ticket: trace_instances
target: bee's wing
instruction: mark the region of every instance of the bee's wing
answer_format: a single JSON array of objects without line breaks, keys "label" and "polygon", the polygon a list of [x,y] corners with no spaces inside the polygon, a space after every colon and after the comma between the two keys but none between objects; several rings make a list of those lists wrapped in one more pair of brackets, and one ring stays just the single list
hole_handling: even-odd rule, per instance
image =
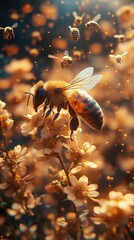
[{"label": "bee's wing", "polygon": [[82,19],[85,17],[86,13],[83,13],[81,16]]},{"label": "bee's wing", "polygon": [[98,14],[91,20],[97,22],[99,19],[100,21],[101,15],[101,14]]},{"label": "bee's wing", "polygon": [[113,58],[116,58],[116,55],[110,54],[109,56]]},{"label": "bee's wing", "polygon": [[4,30],[4,28],[2,27],[0,27],[0,30]]},{"label": "bee's wing", "polygon": [[48,57],[54,59],[58,59],[59,61],[59,58],[57,56],[51,55],[49,53]]},{"label": "bee's wing", "polygon": [[68,90],[77,89],[88,90],[92,88],[99,82],[102,77],[102,75],[96,75],[92,76],[93,72],[94,69],[92,67],[88,67],[90,68],[87,68],[82,71],[78,74],[70,81],[68,86],[65,88]]},{"label": "bee's wing", "polygon": [[124,56],[129,52],[126,51],[121,55]]},{"label": "bee's wing", "polygon": [[72,13],[75,19],[77,16],[78,16],[76,12],[74,10],[73,13]]},{"label": "bee's wing", "polygon": [[69,54],[68,50],[65,50],[64,53],[65,56],[69,56]]},{"label": "bee's wing", "polygon": [[12,26],[12,28],[14,28],[18,27],[18,23],[14,23]]},{"label": "bee's wing", "polygon": [[113,36],[115,37],[113,38],[117,38],[121,35],[117,34]]}]

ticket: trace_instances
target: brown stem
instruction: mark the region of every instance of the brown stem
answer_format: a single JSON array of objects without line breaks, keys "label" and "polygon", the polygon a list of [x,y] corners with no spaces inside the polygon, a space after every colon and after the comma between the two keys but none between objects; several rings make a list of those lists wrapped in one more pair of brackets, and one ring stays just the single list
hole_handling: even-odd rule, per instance
[{"label": "brown stem", "polygon": [[[55,152],[52,152],[53,155],[58,158],[63,169],[66,175],[68,182],[69,186],[71,186],[71,182],[69,177],[68,172],[65,167],[61,157],[59,153]],[[75,204],[72,202],[74,207],[74,212],[75,212],[78,224],[81,230],[81,234],[80,239],[77,240],[83,240],[84,238],[83,237],[83,233],[81,228],[79,219],[78,214],[77,208]]]}]

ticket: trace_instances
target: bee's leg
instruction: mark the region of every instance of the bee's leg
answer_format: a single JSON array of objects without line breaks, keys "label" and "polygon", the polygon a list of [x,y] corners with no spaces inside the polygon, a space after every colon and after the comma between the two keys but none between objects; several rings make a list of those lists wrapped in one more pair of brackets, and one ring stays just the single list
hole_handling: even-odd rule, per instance
[{"label": "bee's leg", "polygon": [[57,112],[54,117],[53,120],[53,122],[57,119],[60,113],[62,107],[60,103],[57,108]]},{"label": "bee's leg", "polygon": [[[44,105],[43,112],[44,113],[45,113],[47,107],[50,102],[50,99],[48,98],[47,97]],[[44,115],[45,114],[43,114],[43,115]]]},{"label": "bee's leg", "polygon": [[77,130],[77,129],[79,125],[79,120],[77,114],[70,104],[69,101],[67,104],[69,108],[69,113],[71,117],[70,126],[71,132],[70,137],[72,141],[72,139],[73,131]]},{"label": "bee's leg", "polygon": [[51,114],[53,107],[53,103],[50,103],[50,107],[48,111],[46,112],[45,117],[46,118]]}]

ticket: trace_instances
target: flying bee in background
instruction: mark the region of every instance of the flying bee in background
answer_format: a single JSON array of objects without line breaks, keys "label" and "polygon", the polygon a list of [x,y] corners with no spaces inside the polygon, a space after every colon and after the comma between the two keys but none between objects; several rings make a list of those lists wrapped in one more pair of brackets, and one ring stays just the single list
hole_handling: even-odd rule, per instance
[{"label": "flying bee in background", "polygon": [[126,36],[123,34],[117,34],[113,36],[115,37],[113,38],[115,38],[119,41],[117,42],[122,42],[126,40]]},{"label": "flying bee in background", "polygon": [[115,58],[117,63],[121,63],[122,61],[122,57],[126,55],[127,55],[128,52],[126,51],[122,54],[114,55],[112,54],[108,55],[112,58]]},{"label": "flying bee in background", "polygon": [[42,81],[40,81],[33,86],[30,93],[26,93],[33,96],[33,106],[35,111],[37,112],[39,106],[43,104],[43,109],[45,118],[49,116],[52,112],[53,108],[56,107],[57,111],[53,118],[54,122],[58,117],[62,108],[64,109],[68,109],[70,116],[70,128],[71,132],[70,136],[72,141],[72,136],[73,132],[78,128],[79,124],[79,120],[78,115],[86,122],[86,124],[97,130],[101,130],[103,123],[103,114],[101,109],[99,105],[86,91],[92,88],[99,82],[103,75],[96,75],[92,76],[94,68],[90,67],[85,69],[75,76],[70,82],[60,81],[53,81],[51,80],[45,83]]},{"label": "flying bee in background", "polygon": [[70,55],[69,57],[69,52],[66,50],[64,53],[64,55],[62,59],[59,58],[53,55],[50,55],[49,53],[48,57],[51,58],[55,59],[60,60],[61,66],[63,68],[69,68],[70,66],[71,64],[72,66],[73,60],[73,59]]},{"label": "flying bee in background", "polygon": [[6,40],[10,39],[15,38],[14,28],[18,27],[18,23],[14,23],[11,27],[9,26],[8,26],[4,28],[0,27],[0,30],[3,30],[3,36],[5,40]]},{"label": "flying bee in background", "polygon": [[84,13],[80,16],[78,16],[77,12],[74,11],[73,13],[74,19],[74,25],[76,26],[80,26],[82,24],[84,16],[85,16],[85,13]]},{"label": "flying bee in background", "polygon": [[86,28],[90,29],[91,31],[95,32],[99,31],[100,27],[98,23],[96,22],[99,21],[101,18],[101,14],[97,14],[94,18],[86,23],[85,24]]},{"label": "flying bee in background", "polygon": [[70,31],[70,35],[71,37],[74,41],[78,41],[80,37],[80,33],[78,28],[69,26]]}]

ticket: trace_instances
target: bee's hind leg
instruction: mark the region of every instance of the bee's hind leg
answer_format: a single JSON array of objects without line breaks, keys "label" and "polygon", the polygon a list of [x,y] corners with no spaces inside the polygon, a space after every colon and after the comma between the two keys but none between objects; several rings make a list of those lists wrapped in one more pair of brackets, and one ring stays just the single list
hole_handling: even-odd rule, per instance
[{"label": "bee's hind leg", "polygon": [[73,131],[77,130],[77,129],[79,125],[79,120],[77,114],[70,104],[69,101],[67,104],[69,108],[69,113],[71,117],[70,124],[70,131],[71,129],[70,139],[73,140],[72,138],[73,132]]},{"label": "bee's hind leg", "polygon": [[60,103],[57,108],[57,112],[54,117],[53,120],[53,122],[57,119],[60,113],[62,107]]}]

